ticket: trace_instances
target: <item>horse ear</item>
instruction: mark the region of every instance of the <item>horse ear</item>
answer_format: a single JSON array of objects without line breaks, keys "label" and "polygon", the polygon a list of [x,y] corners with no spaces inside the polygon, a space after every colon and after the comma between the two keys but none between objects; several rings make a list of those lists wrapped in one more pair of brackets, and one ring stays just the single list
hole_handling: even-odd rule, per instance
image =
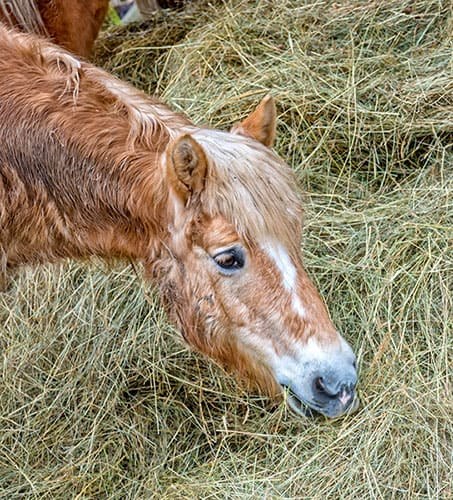
[{"label": "horse ear", "polygon": [[255,110],[243,121],[233,126],[232,132],[244,135],[252,138],[271,148],[273,145],[276,133],[276,109],[274,100],[269,94],[263,98]]},{"label": "horse ear", "polygon": [[205,182],[207,167],[207,160],[203,148],[191,136],[186,134],[181,136],[170,144],[167,149],[167,172],[169,181],[176,193],[182,198],[185,203],[191,194],[199,193],[203,190]]}]

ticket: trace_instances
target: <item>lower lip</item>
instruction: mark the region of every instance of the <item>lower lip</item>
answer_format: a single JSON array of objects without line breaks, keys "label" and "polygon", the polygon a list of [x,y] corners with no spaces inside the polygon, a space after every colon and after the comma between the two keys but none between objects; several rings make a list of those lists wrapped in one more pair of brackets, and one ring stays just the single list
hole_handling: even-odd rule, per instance
[{"label": "lower lip", "polygon": [[307,405],[294,396],[288,393],[287,398],[287,403],[289,408],[295,413],[300,416],[300,415],[312,418],[320,414],[318,412]]}]

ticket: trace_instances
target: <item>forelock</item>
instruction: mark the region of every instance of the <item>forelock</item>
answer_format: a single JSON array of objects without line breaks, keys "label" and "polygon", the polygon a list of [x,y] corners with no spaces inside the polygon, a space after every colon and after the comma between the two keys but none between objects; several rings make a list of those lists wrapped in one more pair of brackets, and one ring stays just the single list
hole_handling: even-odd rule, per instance
[{"label": "forelock", "polygon": [[241,236],[248,240],[262,243],[270,238],[283,243],[290,251],[299,249],[299,237],[302,215],[301,203],[293,172],[279,157],[261,143],[240,135],[208,129],[200,129],[192,135],[206,151],[209,165],[205,188],[202,195],[203,209],[211,216],[222,215],[234,225]]}]

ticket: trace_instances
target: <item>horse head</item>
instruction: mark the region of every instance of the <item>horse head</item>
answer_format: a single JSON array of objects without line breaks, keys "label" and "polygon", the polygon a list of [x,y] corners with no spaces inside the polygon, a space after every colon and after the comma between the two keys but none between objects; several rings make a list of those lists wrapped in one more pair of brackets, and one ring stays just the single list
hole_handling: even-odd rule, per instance
[{"label": "horse head", "polygon": [[334,326],[324,303],[304,268],[300,251],[302,210],[295,180],[291,170],[270,148],[274,140],[276,115],[274,101],[267,96],[247,119],[236,125],[229,133],[200,127],[181,135],[168,144],[161,163],[168,193],[168,231],[165,244],[168,257],[160,268],[160,281],[171,315],[179,325],[185,340],[190,346],[210,357],[248,382],[275,396],[287,391],[287,402],[296,413],[306,414],[314,411],[335,418],[358,407],[355,389],[357,381],[355,357],[350,347]]}]

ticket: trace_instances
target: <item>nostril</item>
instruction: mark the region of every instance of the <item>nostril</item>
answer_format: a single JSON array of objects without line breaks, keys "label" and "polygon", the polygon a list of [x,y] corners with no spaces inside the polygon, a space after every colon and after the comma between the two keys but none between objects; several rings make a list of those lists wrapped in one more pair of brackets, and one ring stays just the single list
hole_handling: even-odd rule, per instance
[{"label": "nostril", "polygon": [[338,384],[334,384],[330,385],[323,377],[319,376],[313,380],[313,390],[316,395],[320,398],[325,399],[335,399],[347,396],[348,398],[352,397],[354,393],[355,385],[353,382],[349,382]]},{"label": "nostril", "polygon": [[328,382],[322,377],[318,377],[314,379],[313,384],[314,391],[319,397],[331,399],[337,397],[337,390],[330,387]]},{"label": "nostril", "polygon": [[326,394],[326,390],[323,378],[321,377],[317,377],[314,382],[314,386],[317,391],[322,394]]}]

